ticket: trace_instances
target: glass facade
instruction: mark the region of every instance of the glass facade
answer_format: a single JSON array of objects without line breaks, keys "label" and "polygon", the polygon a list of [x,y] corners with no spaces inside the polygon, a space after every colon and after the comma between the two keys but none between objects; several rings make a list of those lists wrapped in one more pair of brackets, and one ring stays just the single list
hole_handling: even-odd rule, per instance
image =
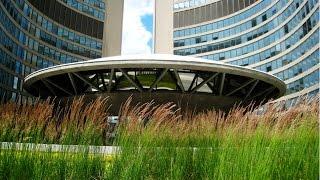
[{"label": "glass facade", "polygon": [[104,14],[105,8],[105,4],[103,0],[86,0],[82,1],[74,0],[60,0],[65,3],[69,6],[87,14],[101,20],[104,20],[104,18],[105,12]]},{"label": "glass facade", "polygon": [[[188,5],[195,8],[181,10],[183,11],[174,11],[174,24],[173,24],[175,28],[201,23],[206,21],[218,19],[242,10],[250,6],[256,2],[258,0],[214,0],[216,1],[211,0],[209,1],[197,0],[191,1],[193,0],[188,0],[183,3],[181,2],[179,3],[179,7],[186,8],[188,8]],[[181,4],[186,6],[180,6]]]},{"label": "glass facade", "polygon": [[[20,0],[0,0],[0,102],[4,102],[10,100],[19,102],[23,102],[30,100],[29,96],[22,88],[23,78],[27,75],[36,70],[59,64],[68,63],[98,58],[102,56],[103,21],[105,14],[105,5],[103,0],[85,0],[80,2],[75,0],[52,0],[48,1]],[[50,7],[54,9],[57,13],[52,15],[50,10],[44,12],[41,8],[45,8]],[[65,18],[59,22],[54,19],[60,16],[58,12],[62,13]],[[84,25],[78,25],[83,23],[87,23]]]},{"label": "glass facade", "polygon": [[287,85],[287,91],[286,95],[288,99],[305,94],[314,94],[319,91],[319,4],[318,0],[263,0],[254,3],[253,5],[241,11],[216,20],[210,21],[196,25],[174,28],[173,38],[174,54],[185,56],[193,56],[215,61],[220,61],[237,65],[250,67],[262,71],[270,73],[285,81]]},{"label": "glass facade", "polygon": [[200,5],[208,3],[212,1],[213,0],[185,0],[187,1],[178,2],[174,3],[174,5],[173,9],[176,10],[187,8],[191,8],[195,6],[200,6]]},{"label": "glass facade", "polygon": [[[205,33],[205,32],[214,30],[216,31],[223,30],[224,27],[227,27],[233,25],[233,26],[237,24],[243,24],[241,23],[236,23],[238,22],[246,20],[248,21],[250,19],[246,19],[258,15],[262,13],[257,13],[258,10],[267,8],[270,15],[270,12],[275,13],[276,13],[275,9],[280,5],[283,6],[277,2],[279,2],[280,1],[264,0],[266,1],[261,1],[253,7],[248,10],[246,10],[240,14],[234,15],[230,17],[215,21],[211,23],[207,23],[203,25],[189,28],[185,28],[180,30],[176,30],[174,33],[174,37],[181,37],[195,34],[197,31],[197,34],[201,33]],[[285,4],[287,3],[282,1],[281,3]],[[272,8],[271,11],[268,9]]]}]

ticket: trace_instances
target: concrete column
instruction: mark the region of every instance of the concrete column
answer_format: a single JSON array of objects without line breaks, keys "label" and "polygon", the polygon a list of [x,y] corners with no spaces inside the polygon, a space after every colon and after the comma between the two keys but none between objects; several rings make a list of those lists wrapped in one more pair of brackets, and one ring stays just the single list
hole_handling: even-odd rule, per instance
[{"label": "concrete column", "polygon": [[123,16],[124,0],[105,0],[106,8],[106,10],[104,28],[102,56],[104,57],[121,55],[122,33],[123,20]]},{"label": "concrete column", "polygon": [[173,0],[155,0],[155,4],[154,23],[154,51],[155,53],[164,54],[173,54]]}]

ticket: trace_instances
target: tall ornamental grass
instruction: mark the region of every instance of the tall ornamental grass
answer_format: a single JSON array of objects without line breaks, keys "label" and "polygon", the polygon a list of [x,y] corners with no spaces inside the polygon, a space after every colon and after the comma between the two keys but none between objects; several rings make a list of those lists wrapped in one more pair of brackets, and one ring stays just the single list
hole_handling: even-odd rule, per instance
[{"label": "tall ornamental grass", "polygon": [[132,104],[131,97],[124,103],[119,112],[119,122],[115,132],[116,138],[111,142],[109,137],[110,127],[107,121],[109,103],[108,99],[98,99],[88,104],[81,98],[72,101],[68,107],[61,107],[48,101],[27,105],[5,104],[0,106],[0,141],[46,143],[97,145],[113,144],[120,147],[122,151],[112,156],[111,160],[100,154],[91,154],[87,152],[77,153],[56,153],[31,151],[1,150],[0,155],[0,180],[4,177],[15,178],[26,176],[34,179],[55,178],[54,174],[58,174],[57,178],[68,179],[229,179],[319,179],[319,100],[303,101],[295,106],[285,110],[281,105],[270,103],[262,108],[255,108],[250,105],[246,107],[236,106],[227,113],[213,110],[197,114],[182,112],[172,103],[156,105],[152,102],[143,104]]},{"label": "tall ornamental grass", "polygon": [[11,103],[0,105],[0,141],[5,142],[24,142],[29,143],[68,144],[101,145],[107,145],[109,123],[107,122],[109,105],[107,98],[99,98],[94,101],[87,103],[84,101],[83,97],[81,97],[72,101],[69,106],[62,106],[58,103],[54,103],[49,99],[45,101],[38,101],[33,104],[21,104]]},{"label": "tall ornamental grass", "polygon": [[210,111],[196,115],[182,115],[175,111],[174,105],[168,104],[154,107],[152,103],[132,107],[130,98],[121,110],[120,124],[116,144],[121,146],[122,150],[121,156],[117,156],[108,175],[114,178],[119,177],[126,179],[132,177],[151,179],[251,179],[319,179],[319,143],[318,100],[305,101],[296,106],[286,110],[275,104],[267,105],[262,112],[255,110],[251,106],[245,107],[236,107],[226,114],[220,111]]}]

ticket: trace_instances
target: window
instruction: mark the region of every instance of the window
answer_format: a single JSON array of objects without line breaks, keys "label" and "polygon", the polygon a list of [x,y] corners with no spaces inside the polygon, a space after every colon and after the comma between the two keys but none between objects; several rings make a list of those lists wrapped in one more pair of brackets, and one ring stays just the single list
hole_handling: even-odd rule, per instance
[{"label": "window", "polygon": [[201,38],[199,37],[196,38],[196,43],[200,43],[201,42]]},{"label": "window", "polygon": [[267,68],[266,66],[266,71],[269,72],[273,69],[271,68],[273,67],[269,66]]},{"label": "window", "polygon": [[289,33],[288,25],[286,23],[284,26],[284,30],[285,34]]},{"label": "window", "polygon": [[253,27],[257,25],[256,19],[254,19],[251,21],[252,27]]},{"label": "window", "polygon": [[206,42],[207,42],[206,36],[204,35],[205,36],[201,36],[201,43]]},{"label": "window", "polygon": [[267,19],[267,15],[265,13],[262,17],[262,21],[266,21]]}]

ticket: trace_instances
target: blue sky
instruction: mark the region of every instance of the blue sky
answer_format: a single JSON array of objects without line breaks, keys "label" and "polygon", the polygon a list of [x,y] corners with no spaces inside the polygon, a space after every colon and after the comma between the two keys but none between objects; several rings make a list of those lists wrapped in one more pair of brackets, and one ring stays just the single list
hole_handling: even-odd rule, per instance
[{"label": "blue sky", "polygon": [[[143,16],[141,20],[142,20],[142,22],[144,25],[147,31],[153,33],[153,15],[148,15],[150,14]],[[149,39],[151,40],[148,42],[148,44],[152,50],[153,39]]]},{"label": "blue sky", "polygon": [[153,0],[124,0],[124,13],[123,26],[122,49],[122,54],[148,54],[152,52],[152,43],[153,21],[153,17],[154,7]]}]

